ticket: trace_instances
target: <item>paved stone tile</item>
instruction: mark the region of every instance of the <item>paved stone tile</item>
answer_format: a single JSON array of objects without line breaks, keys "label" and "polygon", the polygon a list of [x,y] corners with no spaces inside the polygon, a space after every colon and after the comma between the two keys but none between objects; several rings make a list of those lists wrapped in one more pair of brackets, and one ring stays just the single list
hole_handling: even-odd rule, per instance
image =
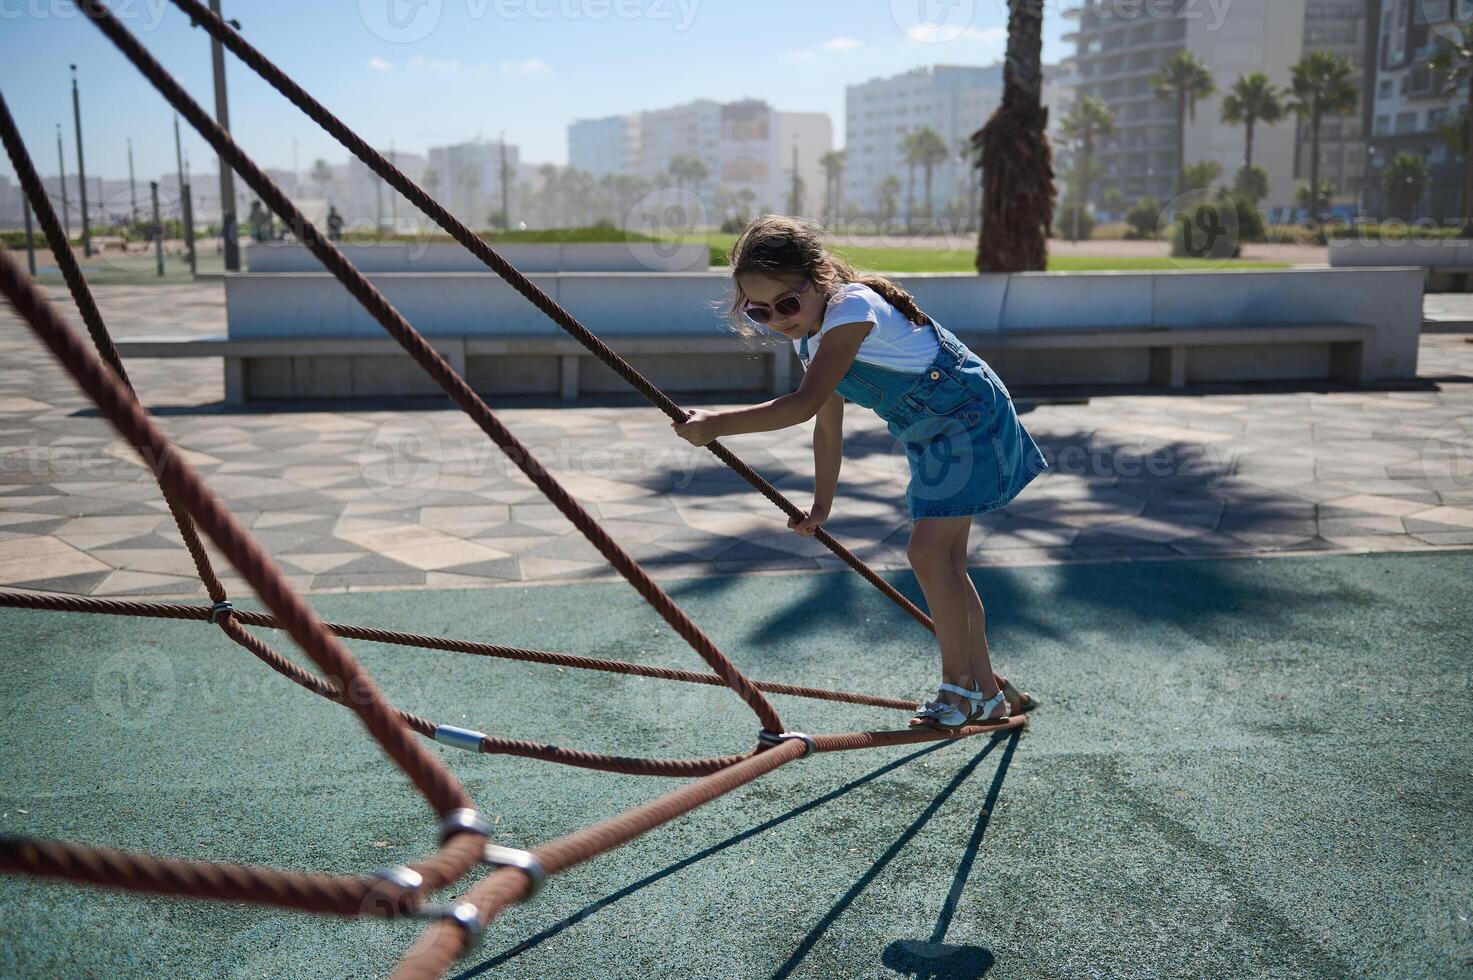
[{"label": "paved stone tile", "polygon": [[[1424,550],[1473,546],[1473,347],[1458,333],[1428,333],[1420,348],[1422,384],[1409,390],[1279,391],[1095,397],[1084,404],[1032,404],[1020,398],[1026,422],[1053,466],[1006,510],[974,518],[968,561],[996,565],[1282,553],[1307,550]],[[224,407],[220,362],[139,360],[128,367],[142,397],[211,487],[296,583],[311,590],[334,591],[415,587],[470,588],[522,582],[616,578],[607,561],[461,413],[440,405],[336,411],[300,404],[236,411]],[[0,584],[83,593],[202,595],[176,529],[148,472],[8,311],[0,312]],[[706,451],[672,439],[665,417],[645,407],[582,404],[560,408],[502,399],[498,414],[623,548],[659,578],[846,568],[818,542],[789,532],[785,516]],[[854,410],[846,415],[845,456],[836,508],[826,527],[840,542],[880,570],[906,568],[905,462],[876,416]],[[219,285],[100,286],[97,297],[115,335],[224,333]],[[811,424],[794,430],[743,435],[726,444],[803,509],[812,502]],[[433,435],[438,451],[391,459],[395,426]],[[1444,319],[1473,314],[1473,302],[1427,298]],[[218,571],[233,590],[245,588],[223,564]]]}]

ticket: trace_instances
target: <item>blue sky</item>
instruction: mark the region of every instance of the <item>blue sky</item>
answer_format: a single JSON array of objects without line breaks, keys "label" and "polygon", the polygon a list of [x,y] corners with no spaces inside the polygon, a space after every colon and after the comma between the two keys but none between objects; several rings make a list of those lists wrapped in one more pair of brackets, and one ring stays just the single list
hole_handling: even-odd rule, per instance
[{"label": "blue sky", "polygon": [[[663,107],[702,97],[724,101],[755,96],[787,111],[826,111],[834,121],[836,143],[842,144],[845,85],[928,64],[988,64],[1000,58],[1005,45],[1006,0],[309,0],[223,0],[224,14],[240,20],[245,36],[344,120],[375,144],[419,152],[431,145],[505,133],[529,161],[566,163],[566,125],[574,120]],[[68,64],[77,63],[83,99],[84,149],[89,176],[127,177],[126,139],[131,136],[139,180],[174,170],[171,109],[105,38],[64,0],[0,0],[0,87],[43,173],[55,173],[55,123],[62,122],[68,170],[75,169]],[[341,162],[348,154],[227,52],[232,132],[266,166],[291,167],[294,138],[302,170],[318,157]],[[199,101],[213,107],[208,37],[166,0],[110,0],[112,9]],[[1070,51],[1061,37],[1073,24],[1060,15],[1066,0],[1046,0],[1044,60],[1056,61]],[[213,157],[202,140],[184,132],[193,172],[214,171]]]}]

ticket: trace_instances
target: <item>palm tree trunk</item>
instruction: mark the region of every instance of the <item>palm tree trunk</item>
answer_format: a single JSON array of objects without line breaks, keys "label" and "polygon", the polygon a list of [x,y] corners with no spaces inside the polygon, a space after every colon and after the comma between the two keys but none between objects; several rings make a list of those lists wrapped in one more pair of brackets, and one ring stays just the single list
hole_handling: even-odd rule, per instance
[{"label": "palm tree trunk", "polygon": [[1312,110],[1311,123],[1311,161],[1309,202],[1310,218],[1317,223],[1321,217],[1318,191],[1320,112],[1317,103]]},{"label": "palm tree trunk", "polygon": [[1186,112],[1186,93],[1184,88],[1178,93],[1177,125],[1178,170],[1174,196],[1180,196],[1185,190],[1185,134]]},{"label": "palm tree trunk", "polygon": [[981,223],[976,265],[979,272],[1043,271],[1046,267],[1048,230],[1056,197],[1051,151],[1046,135],[1048,112],[1041,104],[1042,7],[1031,0],[1009,0],[1008,42],[1003,72],[1004,90],[1001,104],[982,128],[972,136],[982,176]]},{"label": "palm tree trunk", "polygon": [[1247,128],[1245,158],[1245,169],[1252,168],[1254,137],[1254,128],[1255,120],[1251,113],[1248,117],[1246,126]]},{"label": "palm tree trunk", "polygon": [[1469,79],[1469,94],[1465,132],[1465,156],[1462,205],[1465,217],[1463,226],[1459,234],[1463,238],[1473,239],[1473,79]]}]

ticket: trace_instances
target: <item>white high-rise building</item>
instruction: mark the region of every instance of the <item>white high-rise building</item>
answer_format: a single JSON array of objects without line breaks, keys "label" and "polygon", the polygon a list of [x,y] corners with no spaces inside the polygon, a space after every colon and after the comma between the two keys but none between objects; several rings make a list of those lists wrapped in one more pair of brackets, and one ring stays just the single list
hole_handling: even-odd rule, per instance
[{"label": "white high-rise building", "polygon": [[[680,184],[700,196],[712,224],[720,221],[723,209],[745,200],[752,211],[790,211],[794,151],[803,191],[798,213],[816,216],[823,205],[824,173],[819,160],[833,148],[833,124],[825,113],[780,112],[763,101],[750,99],[727,103],[703,99],[667,108],[574,123],[569,130],[569,165],[599,177],[622,174],[637,177],[651,184]],[[671,174],[677,158],[700,161],[706,175],[696,179]]]},{"label": "white high-rise building", "polygon": [[912,201],[912,214],[924,213],[924,168],[907,164],[903,142],[909,134],[928,126],[938,133],[949,152],[948,158],[932,170],[932,204],[935,215],[944,214],[960,202],[971,204],[967,183],[976,179],[963,148],[1001,102],[1003,69],[1000,63],[985,67],[942,65],[920,68],[887,78],[876,78],[846,88],[846,127],[843,202],[873,214],[880,210],[881,183],[893,174],[902,185],[896,197],[899,216],[905,216],[907,200]]},{"label": "white high-rise building", "polygon": [[596,180],[608,176],[631,175],[637,170],[640,150],[640,123],[638,115],[618,115],[597,119],[576,121],[568,127],[569,165],[591,174]]},{"label": "white high-rise building", "polygon": [[[1178,193],[1176,103],[1157,95],[1151,80],[1178,51],[1192,52],[1209,70],[1217,91],[1196,106],[1196,118],[1185,121],[1184,152],[1187,165],[1211,160],[1221,166],[1220,184],[1230,185],[1246,160],[1245,126],[1221,122],[1221,102],[1241,76],[1261,71],[1283,91],[1292,85],[1291,66],[1308,52],[1326,50],[1345,56],[1354,67],[1357,84],[1366,94],[1367,52],[1375,49],[1368,26],[1368,9],[1381,0],[1343,0],[1333,3],[1310,3],[1305,0],[1235,0],[1215,14],[1213,6],[1182,0],[1133,6],[1128,17],[1115,5],[1089,0],[1082,7],[1066,12],[1079,26],[1065,38],[1076,42],[1075,69],[1076,94],[1098,96],[1115,113],[1117,133],[1098,142],[1095,158],[1104,171],[1091,187],[1093,199],[1113,185],[1129,200],[1150,194],[1165,204]],[[1308,182],[1309,123],[1292,115],[1273,125],[1260,122],[1254,132],[1253,163],[1267,172],[1270,196],[1260,205],[1273,210],[1292,209],[1298,187]],[[1335,183],[1334,204],[1354,206],[1362,190],[1365,142],[1360,110],[1351,115],[1326,117],[1320,135],[1321,177]]]},{"label": "white high-rise building", "polygon": [[478,139],[470,142],[430,148],[423,182],[440,202],[459,219],[473,229],[489,227],[493,213],[500,212],[502,205],[502,173],[504,160],[509,208],[515,213],[515,181],[520,155],[517,145]]}]

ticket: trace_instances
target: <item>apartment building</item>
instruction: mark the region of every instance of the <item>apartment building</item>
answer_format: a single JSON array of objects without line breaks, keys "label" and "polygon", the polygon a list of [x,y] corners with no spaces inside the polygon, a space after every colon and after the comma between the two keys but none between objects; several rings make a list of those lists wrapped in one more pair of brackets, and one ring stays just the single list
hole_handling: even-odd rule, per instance
[{"label": "apartment building", "polygon": [[[1310,50],[1329,50],[1345,56],[1355,69],[1358,87],[1369,96],[1375,0],[1318,3],[1305,0],[1237,0],[1225,8],[1190,0],[1141,5],[1104,4],[1092,1],[1068,13],[1078,25],[1067,37],[1077,45],[1074,61],[1077,96],[1095,95],[1116,113],[1117,134],[1102,141],[1095,152],[1104,172],[1092,189],[1096,199],[1105,187],[1115,186],[1130,200],[1146,194],[1167,202],[1175,196],[1178,171],[1176,105],[1156,94],[1150,79],[1180,50],[1195,54],[1211,73],[1217,92],[1196,106],[1196,119],[1186,119],[1184,138],[1187,165],[1211,159],[1222,167],[1222,183],[1229,183],[1245,161],[1246,135],[1244,126],[1221,122],[1221,101],[1240,77],[1259,70],[1283,90],[1291,87],[1291,66]],[[1270,187],[1265,207],[1286,212],[1294,207],[1296,190],[1309,179],[1309,122],[1292,115],[1275,125],[1259,124],[1255,130],[1253,163],[1266,171]],[[1332,205],[1354,211],[1364,190],[1365,137],[1361,113],[1325,119],[1321,131],[1321,177],[1334,183]]]},{"label": "apartment building", "polygon": [[[1473,0],[1377,0],[1378,47],[1373,98],[1368,102],[1369,162],[1364,206],[1373,215],[1395,216],[1407,220],[1429,217],[1440,222],[1469,214],[1473,203],[1462,201],[1464,161],[1443,138],[1442,129],[1457,120],[1469,101],[1469,80],[1465,78],[1455,90],[1427,66],[1433,54],[1448,47],[1458,25],[1473,23]],[[1409,212],[1389,200],[1379,182],[1388,164],[1401,152],[1424,158],[1431,172],[1428,187]]]},{"label": "apartment building", "polygon": [[503,163],[507,175],[506,184],[510,207],[515,212],[516,176],[520,158],[518,145],[478,139],[469,142],[430,148],[425,166],[424,182],[436,198],[459,219],[474,228],[489,226],[492,213],[501,211]]},{"label": "apartment building", "polygon": [[932,171],[932,200],[935,213],[944,213],[949,201],[968,200],[966,182],[976,179],[963,150],[972,133],[982,126],[1002,100],[1002,63],[984,67],[952,65],[928,66],[846,87],[845,167],[843,174],[843,201],[873,214],[881,210],[881,184],[892,174],[902,183],[897,199],[899,216],[905,218],[908,201],[914,214],[925,210],[923,172],[906,164],[904,141],[907,135],[928,126],[937,132],[951,152],[947,160]]},{"label": "apartment building", "polygon": [[748,99],[725,103],[704,99],[631,115],[577,121],[569,127],[569,165],[598,176],[624,173],[652,182],[667,180],[672,162],[679,156],[701,161],[708,175],[688,188],[699,195],[714,220],[721,203],[747,191],[754,209],[788,211],[792,182],[794,153],[803,190],[799,213],[817,215],[823,204],[824,174],[819,161],[833,146],[832,124],[826,113],[780,112],[762,100]]}]

